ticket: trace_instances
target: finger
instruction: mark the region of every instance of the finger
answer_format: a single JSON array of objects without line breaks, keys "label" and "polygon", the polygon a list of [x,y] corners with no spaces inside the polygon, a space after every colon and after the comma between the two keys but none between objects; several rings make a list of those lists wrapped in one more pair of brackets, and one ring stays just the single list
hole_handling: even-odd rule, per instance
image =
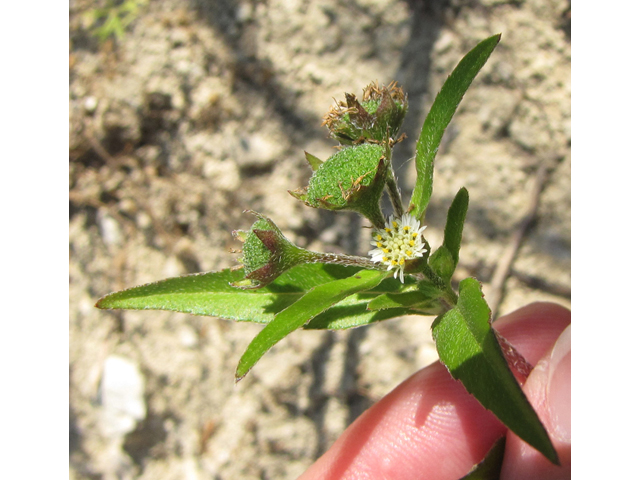
[{"label": "finger", "polygon": [[531,373],[523,388],[526,395],[544,425],[559,456],[561,467],[554,465],[533,448],[511,433],[507,437],[507,443],[501,478],[505,480],[516,479],[522,480],[533,479],[569,479],[571,475],[571,329],[570,324],[560,336],[555,344],[539,362]]},{"label": "finger", "polygon": [[302,476],[299,480],[322,479],[364,479],[417,478],[444,479],[459,478],[465,475],[473,465],[479,462],[497,439],[505,433],[506,429],[495,417],[470,396],[459,382],[455,381],[441,364],[435,363],[415,374],[359,417],[324,455]]},{"label": "finger", "polygon": [[500,318],[494,322],[494,328],[500,332],[525,358],[528,362],[535,366],[554,344],[560,335],[571,322],[571,311],[555,303],[545,302],[537,302],[528,305]]}]

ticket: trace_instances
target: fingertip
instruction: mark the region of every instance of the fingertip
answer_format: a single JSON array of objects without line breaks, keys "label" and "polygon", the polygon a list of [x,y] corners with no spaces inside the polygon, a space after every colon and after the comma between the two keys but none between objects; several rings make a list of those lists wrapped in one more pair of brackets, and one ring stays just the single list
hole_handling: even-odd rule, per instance
[{"label": "fingertip", "polygon": [[547,388],[549,393],[547,393],[551,420],[554,430],[554,437],[563,442],[570,444],[571,440],[571,328],[570,324],[560,336],[554,347],[550,357],[549,364],[550,376]]},{"label": "fingertip", "polygon": [[425,478],[425,471],[430,479],[461,478],[484,457],[496,440],[505,433],[506,429],[495,417],[470,396],[459,382],[455,381],[441,364],[436,363],[418,372],[400,385],[357,419],[330,449],[300,480],[320,478],[325,480],[332,479]]},{"label": "fingertip", "polygon": [[571,322],[571,311],[559,304],[548,302],[535,302],[512,312],[496,320],[493,325],[499,333],[509,340],[526,359],[530,363],[534,365],[544,356],[556,341],[560,335]]},{"label": "fingertip", "polygon": [[554,345],[538,363],[524,385],[523,390],[547,431],[560,459],[560,466],[554,465],[537,451],[510,432],[507,437],[507,443],[501,478],[505,480],[515,479],[522,480],[545,478],[546,479],[568,479],[571,475],[571,329],[569,325],[558,338]]}]

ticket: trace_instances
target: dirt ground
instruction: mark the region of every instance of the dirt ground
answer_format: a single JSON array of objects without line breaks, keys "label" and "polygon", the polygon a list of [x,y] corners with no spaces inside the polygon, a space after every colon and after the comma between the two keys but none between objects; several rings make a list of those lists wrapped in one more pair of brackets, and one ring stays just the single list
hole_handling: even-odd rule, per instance
[{"label": "dirt ground", "polygon": [[[253,218],[241,211],[250,208],[270,216],[297,245],[316,250],[367,254],[367,235],[358,216],[314,210],[298,202],[286,192],[306,184],[310,174],[302,150],[326,159],[334,149],[320,118],[345,91],[359,94],[368,83],[398,81],[408,93],[410,106],[404,129],[409,138],[395,150],[394,164],[407,200],[415,177],[411,160],[419,130],[436,92],[461,57],[482,39],[501,31],[503,39],[463,100],[436,159],[434,193],[427,215],[426,238],[435,249],[440,243],[447,208],[459,187],[467,186],[471,200],[456,280],[472,275],[483,282],[494,311],[505,313],[532,301],[549,300],[570,306],[570,2],[562,0],[463,0],[405,1],[377,0],[149,1],[118,41],[98,42],[86,20],[86,13],[107,2],[75,0],[70,1],[70,411],[70,470],[73,479],[294,479],[318,457],[357,416],[406,377],[436,359],[430,332],[431,317],[406,317],[343,332],[298,331],[281,342],[236,386],[233,376],[238,359],[261,326],[166,312],[99,311],[92,306],[100,296],[115,290],[186,273],[215,270],[237,265],[232,230],[249,227]],[[508,262],[509,247],[522,230],[525,237],[512,263]],[[511,265],[504,282],[496,280],[503,266]],[[532,220],[530,228],[521,230],[522,220]]]}]

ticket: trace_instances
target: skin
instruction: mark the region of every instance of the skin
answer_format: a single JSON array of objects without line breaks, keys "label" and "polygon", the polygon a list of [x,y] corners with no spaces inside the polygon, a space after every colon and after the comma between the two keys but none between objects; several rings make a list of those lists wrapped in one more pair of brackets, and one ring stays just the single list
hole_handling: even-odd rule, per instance
[{"label": "skin", "polygon": [[553,465],[534,449],[512,434],[488,411],[466,392],[462,384],[452,379],[443,365],[437,362],[417,372],[361,415],[341,436],[329,450],[301,476],[299,480],[377,480],[429,478],[433,480],[458,479],[466,475],[473,466],[482,460],[497,439],[507,433],[507,441],[501,479],[569,479],[571,475],[571,417],[570,413],[571,357],[570,310],[552,303],[533,303],[501,318],[494,323],[495,328],[535,367],[524,384],[523,390],[544,424],[559,455],[561,466]]}]

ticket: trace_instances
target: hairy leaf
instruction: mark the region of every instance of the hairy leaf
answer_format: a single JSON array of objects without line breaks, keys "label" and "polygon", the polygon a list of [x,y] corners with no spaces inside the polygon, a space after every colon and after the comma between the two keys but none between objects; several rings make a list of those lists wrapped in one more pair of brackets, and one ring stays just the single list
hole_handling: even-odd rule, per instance
[{"label": "hairy leaf", "polygon": [[381,271],[367,270],[361,270],[350,277],[323,284],[312,289],[297,301],[277,314],[273,320],[254,338],[243,355],[236,371],[236,380],[240,380],[271,347],[291,332],[301,327],[333,305],[353,294],[371,289],[378,285],[390,273]]},{"label": "hairy leaf", "polygon": [[430,256],[428,261],[429,265],[438,276],[445,282],[451,279],[452,276],[455,269],[455,265],[453,257],[445,245],[442,245]]},{"label": "hairy leaf", "polygon": [[454,263],[454,270],[457,265],[459,258],[459,252],[461,244],[463,229],[469,202],[469,195],[467,189],[463,187],[457,193],[448,211],[446,224],[444,234],[443,246],[445,246],[451,255]]},{"label": "hairy leaf", "polygon": [[510,430],[539,451],[554,463],[558,464],[558,456],[545,429],[509,368],[490,323],[490,310],[483,296],[479,282],[471,277],[460,282],[460,296],[456,306],[436,320],[432,326],[433,334],[440,360],[446,365],[453,377],[460,380],[468,391],[486,408],[492,411]]},{"label": "hairy leaf", "polygon": [[257,323],[269,323],[277,313],[292,304],[314,287],[337,280],[349,277],[359,270],[358,268],[335,265],[307,264],[295,267],[286,272],[269,285],[258,290],[244,290],[233,287],[229,283],[241,280],[244,276],[244,270],[231,271],[227,269],[219,272],[212,272],[189,275],[167,279],[109,294],[100,299],[96,306],[103,309],[167,310],[198,315],[214,316],[239,321],[249,321]]},{"label": "hairy leaf", "polygon": [[389,293],[381,295],[371,300],[367,306],[368,309],[373,311],[402,308],[409,309],[419,312],[426,315],[437,315],[442,313],[442,307],[438,300],[440,295],[433,298],[426,297],[419,291],[410,291],[401,293]]},{"label": "hairy leaf", "polygon": [[445,82],[437,96],[424,122],[420,136],[417,143],[416,158],[417,179],[410,203],[409,210],[417,219],[422,219],[432,194],[434,165],[434,160],[445,130],[449,124],[459,104],[474,78],[485,63],[496,46],[500,39],[500,35],[495,35],[479,43],[476,47],[466,54]]}]

